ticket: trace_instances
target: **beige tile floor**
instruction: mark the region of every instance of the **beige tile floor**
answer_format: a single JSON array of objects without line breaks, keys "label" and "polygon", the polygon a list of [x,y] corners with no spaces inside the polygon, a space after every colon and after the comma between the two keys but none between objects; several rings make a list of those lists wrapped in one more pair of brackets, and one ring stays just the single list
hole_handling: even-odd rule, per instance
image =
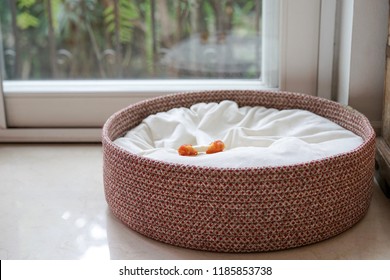
[{"label": "beige tile floor", "polygon": [[233,254],[205,252],[175,247],[152,240],[132,231],[122,224],[110,213],[104,198],[102,178],[102,155],[101,146],[96,144],[57,144],[53,145],[33,144],[1,144],[0,149],[0,259],[211,259],[390,259],[390,203],[376,186],[372,202],[368,214],[361,221],[348,231],[328,240],[315,244],[293,249],[266,253]]}]

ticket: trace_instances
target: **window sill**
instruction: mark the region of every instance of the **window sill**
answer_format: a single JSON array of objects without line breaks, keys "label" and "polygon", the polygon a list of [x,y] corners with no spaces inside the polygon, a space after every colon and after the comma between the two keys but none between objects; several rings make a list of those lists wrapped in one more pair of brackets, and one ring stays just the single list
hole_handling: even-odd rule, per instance
[{"label": "window sill", "polygon": [[164,94],[183,91],[229,89],[239,90],[242,89],[260,89],[265,87],[261,80],[223,79],[219,80],[213,79],[175,80],[170,80],[63,80],[51,81],[47,80],[35,81],[4,81],[4,93],[6,98],[28,97],[33,95],[38,97],[52,95],[53,97],[66,95],[71,96],[89,95],[93,97],[98,96],[105,96],[110,98],[113,96],[127,96],[130,94]]},{"label": "window sill", "polygon": [[44,129],[30,128],[32,129],[24,128],[11,128],[7,129],[0,129],[0,143],[27,143],[25,142],[34,143],[60,143],[64,142],[83,143],[95,143],[101,141],[101,129],[97,128],[92,129],[84,128],[76,128],[60,129],[50,128]]},{"label": "window sill", "polygon": [[257,90],[267,88],[258,80],[162,80],[118,81],[111,80],[107,81],[4,81],[4,99],[6,107],[6,119],[9,128],[101,128],[107,118],[115,112],[129,105],[145,99],[177,92],[211,90],[241,90],[248,89]]}]

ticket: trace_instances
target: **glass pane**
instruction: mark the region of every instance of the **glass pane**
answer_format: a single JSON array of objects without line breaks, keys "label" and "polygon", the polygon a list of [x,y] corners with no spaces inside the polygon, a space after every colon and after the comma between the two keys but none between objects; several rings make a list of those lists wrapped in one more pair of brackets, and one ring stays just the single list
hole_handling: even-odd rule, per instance
[{"label": "glass pane", "polygon": [[174,79],[181,78],[186,79],[207,78],[259,79],[261,75],[261,54],[262,42],[261,38],[262,0],[83,0],[0,0],[0,10],[2,41],[2,69],[6,80],[73,79]]}]

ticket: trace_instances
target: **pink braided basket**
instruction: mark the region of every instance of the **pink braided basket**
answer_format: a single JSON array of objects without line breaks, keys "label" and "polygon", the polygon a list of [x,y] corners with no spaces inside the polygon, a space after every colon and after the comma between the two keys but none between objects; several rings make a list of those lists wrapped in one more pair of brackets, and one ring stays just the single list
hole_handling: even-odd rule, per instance
[{"label": "pink braided basket", "polygon": [[[151,238],[171,244],[188,248],[224,252],[247,252],[276,250],[306,245],[332,237],[350,228],[364,216],[369,206],[372,195],[375,145],[375,133],[366,117],[354,110],[331,101],[303,94],[282,92],[254,91],[208,91],[176,94],[151,99],[129,106],[110,117],[104,126],[102,139],[104,156],[104,183],[106,200],[114,215],[132,229]],[[137,125],[149,115],[179,107],[187,107],[200,102],[219,102],[225,100],[233,100],[241,106],[262,106],[279,109],[304,109],[326,118],[362,137],[364,141],[357,149],[331,157],[300,164],[276,167],[242,168],[211,168],[169,163],[135,155],[115,145],[113,141]]]}]

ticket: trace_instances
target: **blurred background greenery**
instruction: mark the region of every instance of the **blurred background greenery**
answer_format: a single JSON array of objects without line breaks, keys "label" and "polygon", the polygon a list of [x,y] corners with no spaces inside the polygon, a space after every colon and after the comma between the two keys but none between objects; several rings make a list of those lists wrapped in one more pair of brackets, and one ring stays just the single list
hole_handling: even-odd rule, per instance
[{"label": "blurred background greenery", "polygon": [[218,78],[257,79],[261,76],[261,22],[262,0],[90,0],[0,0],[1,40],[2,55],[1,64],[4,77],[8,80],[67,79],[95,79]]}]

